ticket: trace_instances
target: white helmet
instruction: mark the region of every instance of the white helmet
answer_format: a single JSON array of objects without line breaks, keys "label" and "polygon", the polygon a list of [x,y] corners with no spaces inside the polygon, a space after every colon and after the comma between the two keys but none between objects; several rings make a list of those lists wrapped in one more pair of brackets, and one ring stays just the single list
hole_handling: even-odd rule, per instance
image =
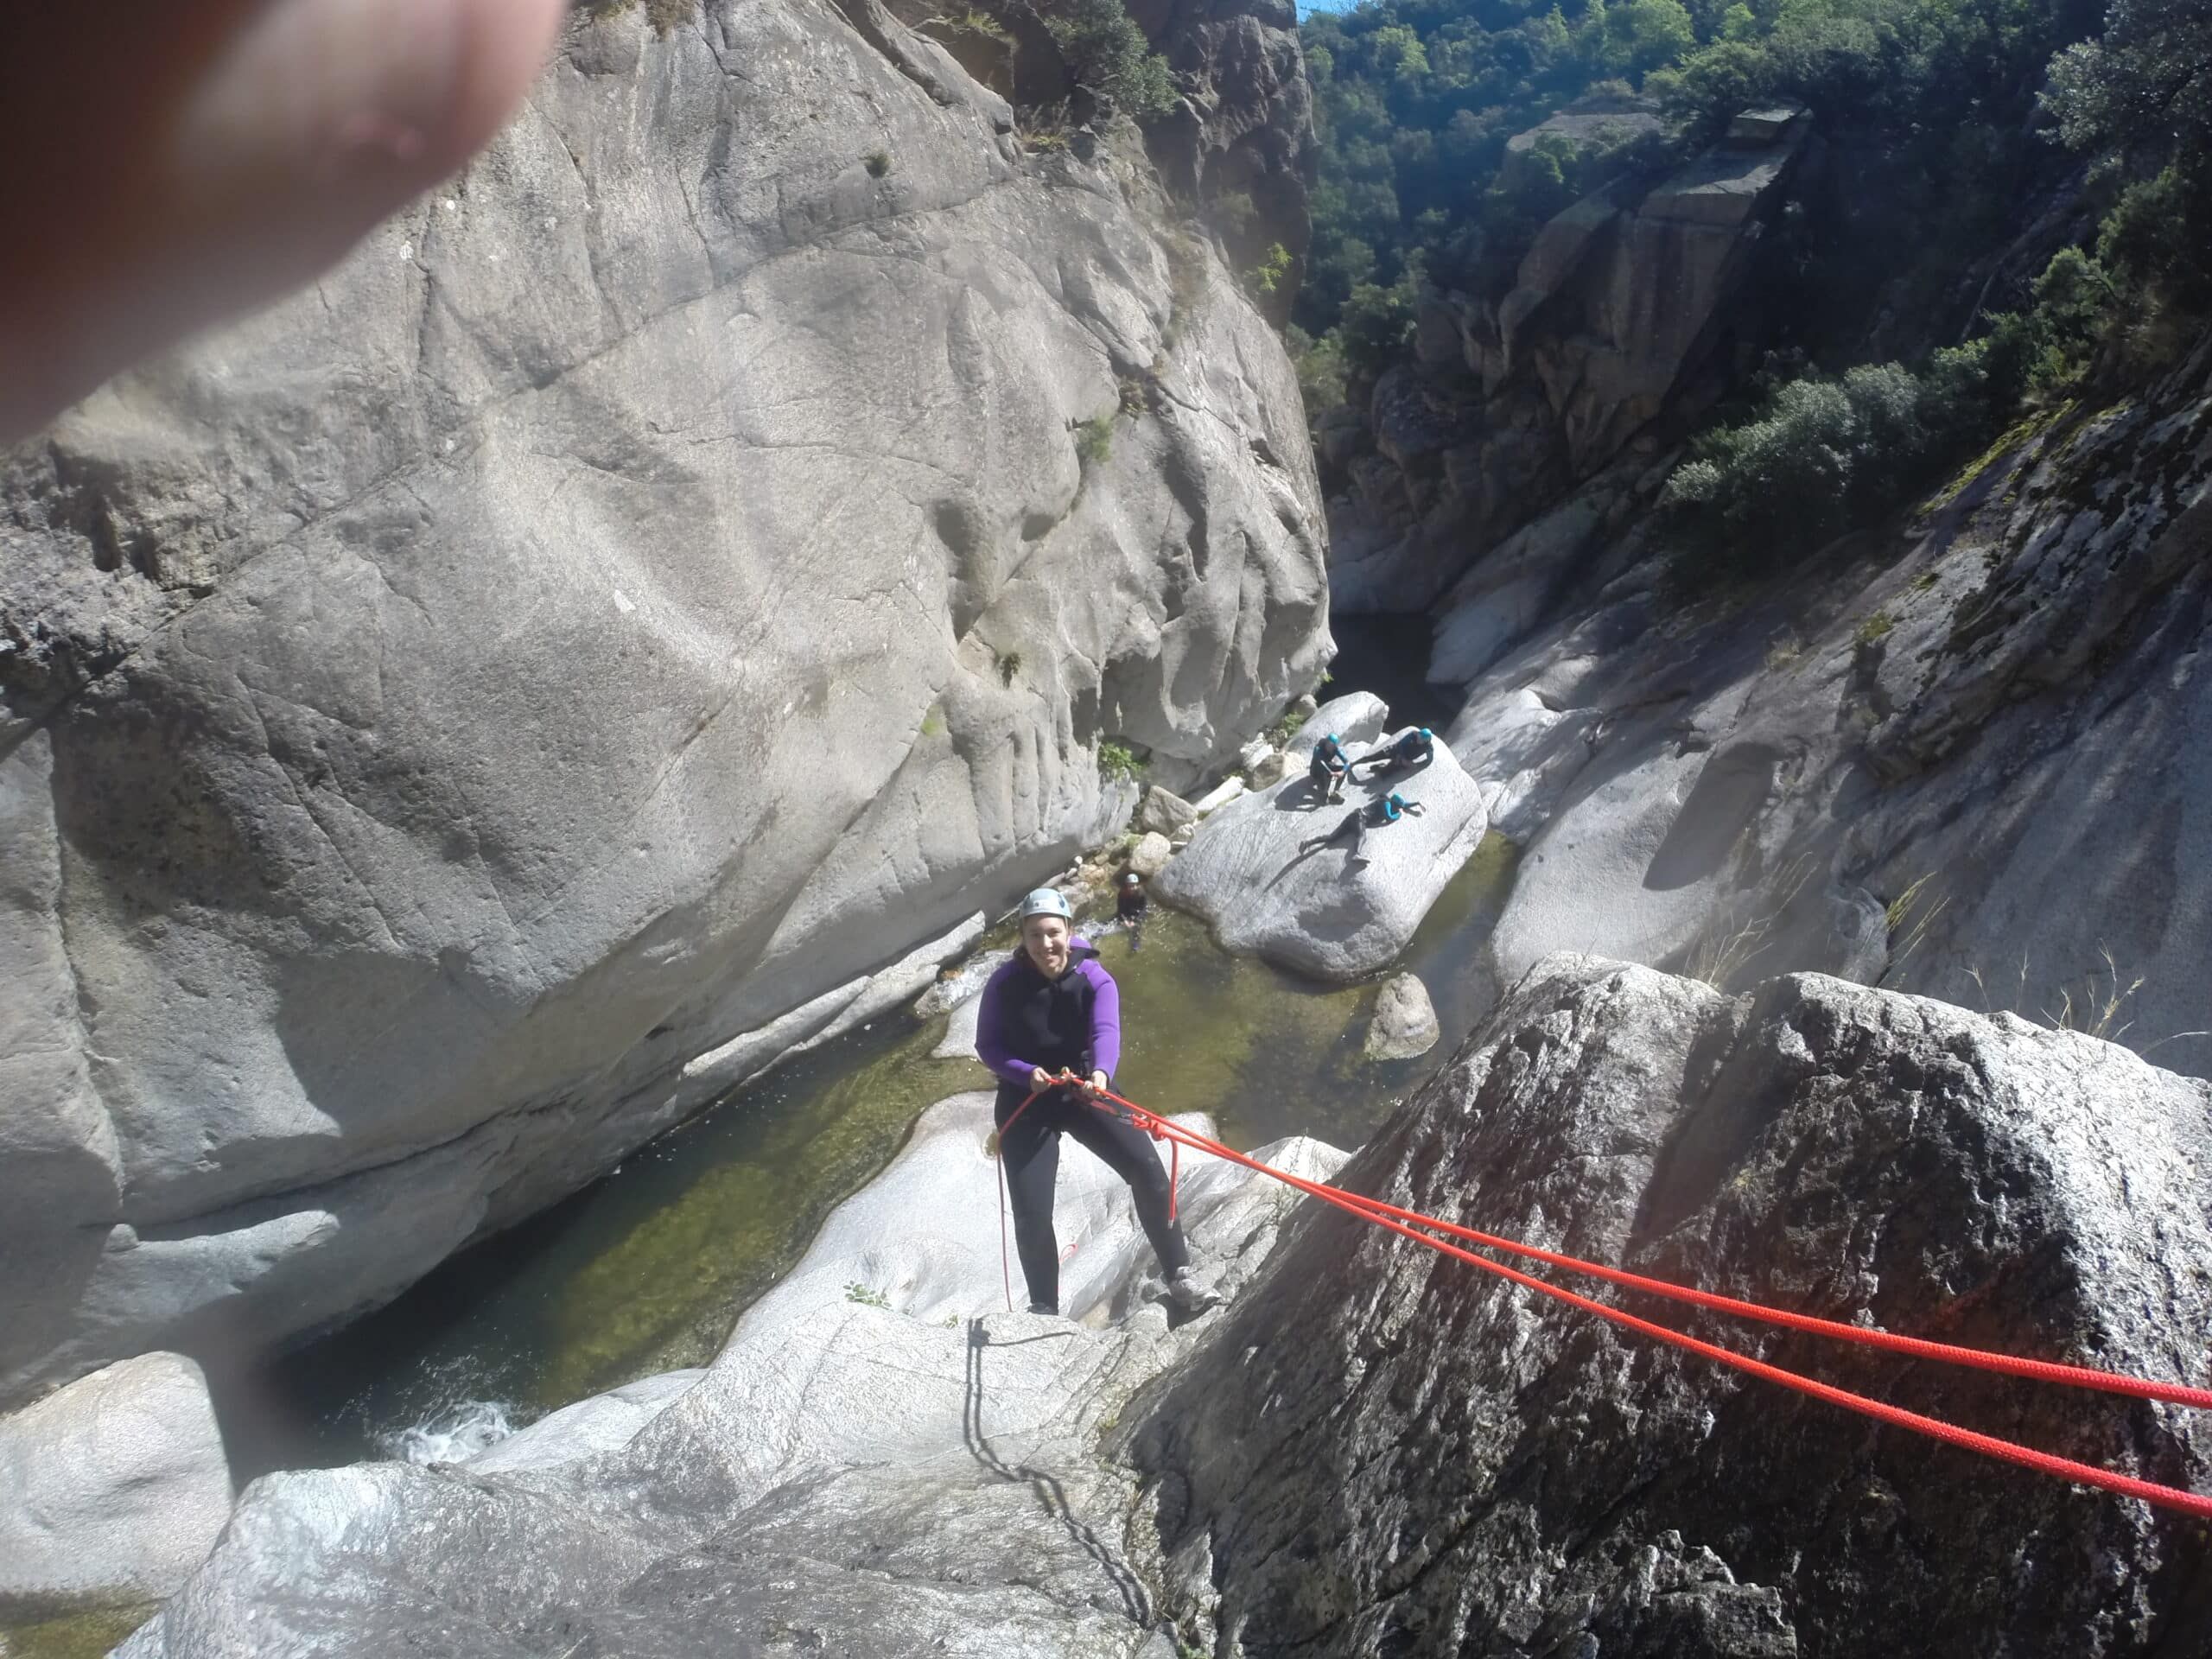
[{"label": "white helmet", "polygon": [[1021,906],[1021,919],[1026,920],[1034,916],[1049,915],[1072,922],[1072,912],[1067,899],[1059,891],[1051,887],[1043,887],[1031,891],[1026,897]]}]

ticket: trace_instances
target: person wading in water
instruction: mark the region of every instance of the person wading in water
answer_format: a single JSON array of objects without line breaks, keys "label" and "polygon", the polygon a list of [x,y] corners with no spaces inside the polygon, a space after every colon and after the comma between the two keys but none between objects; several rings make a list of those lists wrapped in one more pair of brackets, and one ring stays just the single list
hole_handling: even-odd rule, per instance
[{"label": "person wading in water", "polygon": [[[1172,1300],[1184,1312],[1198,1312],[1217,1300],[1194,1281],[1181,1229],[1170,1217],[1170,1181],[1148,1138],[1096,1092],[1109,1088],[1120,1051],[1119,990],[1088,943],[1073,935],[1071,908],[1060,893],[1044,887],[1028,894],[1022,906],[1021,949],[990,978],[981,996],[976,1053],[998,1080],[995,1116],[1020,1257],[1033,1313],[1058,1313],[1059,1253],[1052,1217],[1061,1136],[1066,1134],[1095,1154],[1131,1186],[1138,1217],[1156,1254]],[[1063,1071],[1081,1081],[1058,1081]]]}]

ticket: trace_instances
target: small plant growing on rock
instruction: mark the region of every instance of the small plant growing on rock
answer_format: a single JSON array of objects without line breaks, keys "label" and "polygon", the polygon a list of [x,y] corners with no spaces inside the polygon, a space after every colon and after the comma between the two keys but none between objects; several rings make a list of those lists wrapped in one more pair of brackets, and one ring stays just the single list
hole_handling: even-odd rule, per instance
[{"label": "small plant growing on rock", "polygon": [[865,1284],[855,1281],[848,1283],[844,1287],[846,1299],[856,1304],[887,1310],[890,1309],[890,1302],[886,1294]]},{"label": "small plant growing on rock", "polygon": [[1278,749],[1286,748],[1306,722],[1308,716],[1303,710],[1294,708],[1287,712],[1265,734],[1271,746]]},{"label": "small plant growing on rock", "polygon": [[1102,415],[1078,423],[1075,426],[1077,452],[1084,467],[1101,465],[1111,458],[1113,440],[1112,420],[1111,415]]},{"label": "small plant growing on rock", "polygon": [[1254,295],[1262,296],[1274,295],[1287,279],[1292,264],[1291,256],[1283,244],[1271,244],[1261,262],[1246,273],[1247,286]]},{"label": "small plant growing on rock", "polygon": [[1854,634],[1859,646],[1871,648],[1892,631],[1895,626],[1894,620],[1885,611],[1877,610],[1861,621]]},{"label": "small plant growing on rock", "polygon": [[[675,27],[695,20],[698,15],[698,0],[643,0],[645,17],[657,36],[665,37]],[[606,20],[632,10],[639,0],[585,0],[581,8],[594,21]]]},{"label": "small plant growing on rock", "polygon": [[926,29],[934,25],[947,32],[986,37],[1007,46],[1014,45],[1014,36],[998,19],[978,9],[969,7],[943,14],[917,27]]},{"label": "small plant growing on rock", "polygon": [[998,654],[996,661],[1002,685],[1009,688],[1023,665],[1022,655],[1018,650]]},{"label": "small plant growing on rock", "polygon": [[1109,780],[1135,779],[1143,768],[1132,747],[1117,741],[1109,740],[1101,742],[1096,754],[1101,775]]},{"label": "small plant growing on rock", "polygon": [[881,179],[887,175],[892,168],[892,158],[887,150],[878,149],[868,154],[864,160],[864,166],[872,178]]}]

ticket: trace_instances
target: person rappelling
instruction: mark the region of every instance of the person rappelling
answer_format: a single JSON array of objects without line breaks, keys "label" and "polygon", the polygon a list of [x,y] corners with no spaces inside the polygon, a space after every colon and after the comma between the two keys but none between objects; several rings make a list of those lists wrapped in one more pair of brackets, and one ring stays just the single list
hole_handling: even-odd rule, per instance
[{"label": "person rappelling", "polygon": [[1028,893],[1021,908],[1021,948],[990,977],[982,995],[976,1039],[977,1055],[999,1081],[994,1117],[1020,1264],[1033,1313],[1058,1313],[1059,1252],[1052,1217],[1060,1136],[1066,1134],[1093,1153],[1130,1187],[1140,1222],[1155,1253],[1172,1300],[1184,1312],[1198,1312],[1217,1300],[1192,1280],[1185,1236],[1173,1216],[1170,1179],[1147,1136],[1098,1093],[1109,1088],[1121,1046],[1118,988],[1089,942],[1074,935],[1068,900],[1056,890],[1043,887]]}]

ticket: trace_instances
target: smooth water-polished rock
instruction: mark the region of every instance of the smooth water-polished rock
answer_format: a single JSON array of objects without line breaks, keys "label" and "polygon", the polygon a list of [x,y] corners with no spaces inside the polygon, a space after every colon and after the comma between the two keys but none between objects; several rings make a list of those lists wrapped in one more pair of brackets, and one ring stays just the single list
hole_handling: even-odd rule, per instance
[{"label": "smooth water-polished rock", "polygon": [[108,1366],[0,1421],[0,1615],[64,1611],[78,1606],[155,1600],[174,1592],[207,1558],[231,1512],[234,1488],[205,1378],[196,1363],[173,1353],[150,1353]]},{"label": "smooth water-polished rock", "polygon": [[[1169,864],[1155,885],[1160,896],[1205,918],[1225,949],[1255,954],[1294,970],[1334,981],[1357,980],[1386,964],[1405,947],[1429,907],[1479,843],[1488,825],[1481,792],[1440,739],[1432,762],[1418,769],[1347,785],[1342,801],[1326,804],[1304,772],[1271,788],[1246,795],[1203,821],[1189,846]],[[1370,801],[1394,791],[1422,809],[1389,826],[1370,829],[1355,861],[1347,819]],[[1363,721],[1327,726],[1331,704],[1308,729],[1338,731],[1356,757],[1363,746],[1351,741]]]},{"label": "smooth water-polished rock", "polygon": [[691,1368],[649,1376],[565,1407],[502,1439],[467,1461],[469,1470],[487,1473],[553,1468],[624,1446],[708,1374],[704,1368]]},{"label": "smooth water-polished rock", "polygon": [[[2004,1653],[2026,1659],[2117,1659],[2201,1647],[2212,1551],[2196,1522],[1934,1443],[1675,1350],[1332,1211],[1296,1234],[1243,1295],[1213,1341],[1167,1380],[1139,1438],[1178,1612],[1199,1650],[1278,1653],[1772,1656]],[[1838,1320],[2204,1387],[2212,1381],[2212,1086],[2159,1071],[2113,1045],[1808,975],[1774,980],[1737,999],[1638,967],[1558,957],[1539,964],[1482,1032],[1345,1166],[1344,1185],[1479,1229],[1670,1281]],[[2212,1486],[2212,1426],[2202,1413],[1889,1357],[1631,1298],[1629,1311],[1836,1384],[2045,1449],[2202,1492]]]},{"label": "smooth water-polished rock", "polygon": [[[241,1650],[378,1659],[392,1655],[652,1654],[661,1659],[797,1650],[903,1659],[943,1655],[1171,1659],[1177,1650],[1142,1573],[1146,1532],[1133,1529],[1133,1477],[1099,1450],[1138,1388],[1205,1336],[1211,1319],[1170,1325],[1124,1186],[1080,1148],[1065,1147],[1058,1189],[1065,1319],[1005,1312],[995,1166],[983,1152],[992,1096],[976,1092],[933,1106],[886,1174],[836,1211],[797,1268],[748,1313],[704,1377],[672,1374],[568,1408],[456,1471],[383,1463],[257,1481],[209,1567],[121,1651],[129,1659],[207,1659]],[[1231,1292],[1258,1267],[1296,1200],[1284,1189],[1224,1163],[1185,1161],[1179,1205],[1205,1274]],[[1262,1154],[1309,1179],[1326,1179],[1342,1156],[1309,1141],[1287,1141]]]},{"label": "smooth water-polished rock", "polygon": [[[1230,1306],[1186,1325],[1168,1321],[1120,1185],[1071,1147],[1060,1188],[1071,1319],[1003,1313],[992,1169],[982,1152],[988,1094],[933,1107],[887,1177],[839,1210],[794,1274],[747,1315],[716,1363],[617,1450],[563,1458],[559,1417],[543,1425],[550,1465],[518,1472],[381,1465],[269,1478],[251,1488],[209,1565],[122,1651],[127,1659],[274,1656],[837,1653],[884,1656],[1489,1653],[1881,1659],[1903,1652],[2138,1659],[2197,1649],[2209,1547],[2196,1523],[1850,1416],[1432,1254],[1221,1164],[1186,1160],[1182,1211]],[[1734,997],[1641,968],[1564,957],[1548,960],[1341,1173],[1345,1187],[1604,1262],[1840,1320],[2203,1385],[2212,1381],[2212,1091],[2094,1039],[1802,975]],[[1679,1312],[1634,1309],[1840,1385],[2199,1491],[2212,1480],[2212,1429],[2200,1414],[1885,1357]],[[1302,1141],[1262,1152],[1300,1175],[1328,1179],[1339,1159]]]},{"label": "smooth water-polished rock", "polygon": [[[467,172],[378,232],[314,290],[107,388],[0,462],[0,608],[41,626],[0,658],[0,955],[14,995],[0,1012],[0,1402],[147,1347],[270,1342],[384,1301],[456,1247],[574,1190],[728,1084],[728,1068],[685,1066],[865,978],[1119,832],[1136,791],[1100,778],[1101,741],[1138,747],[1171,789],[1215,771],[1319,674],[1327,650],[1319,500],[1294,375],[1276,337],[1208,244],[1181,231],[1138,149],[1027,156],[1002,102],[869,0],[708,0],[664,34],[637,8],[581,15],[518,119]],[[1110,454],[1084,460],[1070,429],[1110,421]],[[1255,93],[1251,117],[1303,120],[1303,103]],[[1237,34],[1237,8],[1161,24]]]}]

